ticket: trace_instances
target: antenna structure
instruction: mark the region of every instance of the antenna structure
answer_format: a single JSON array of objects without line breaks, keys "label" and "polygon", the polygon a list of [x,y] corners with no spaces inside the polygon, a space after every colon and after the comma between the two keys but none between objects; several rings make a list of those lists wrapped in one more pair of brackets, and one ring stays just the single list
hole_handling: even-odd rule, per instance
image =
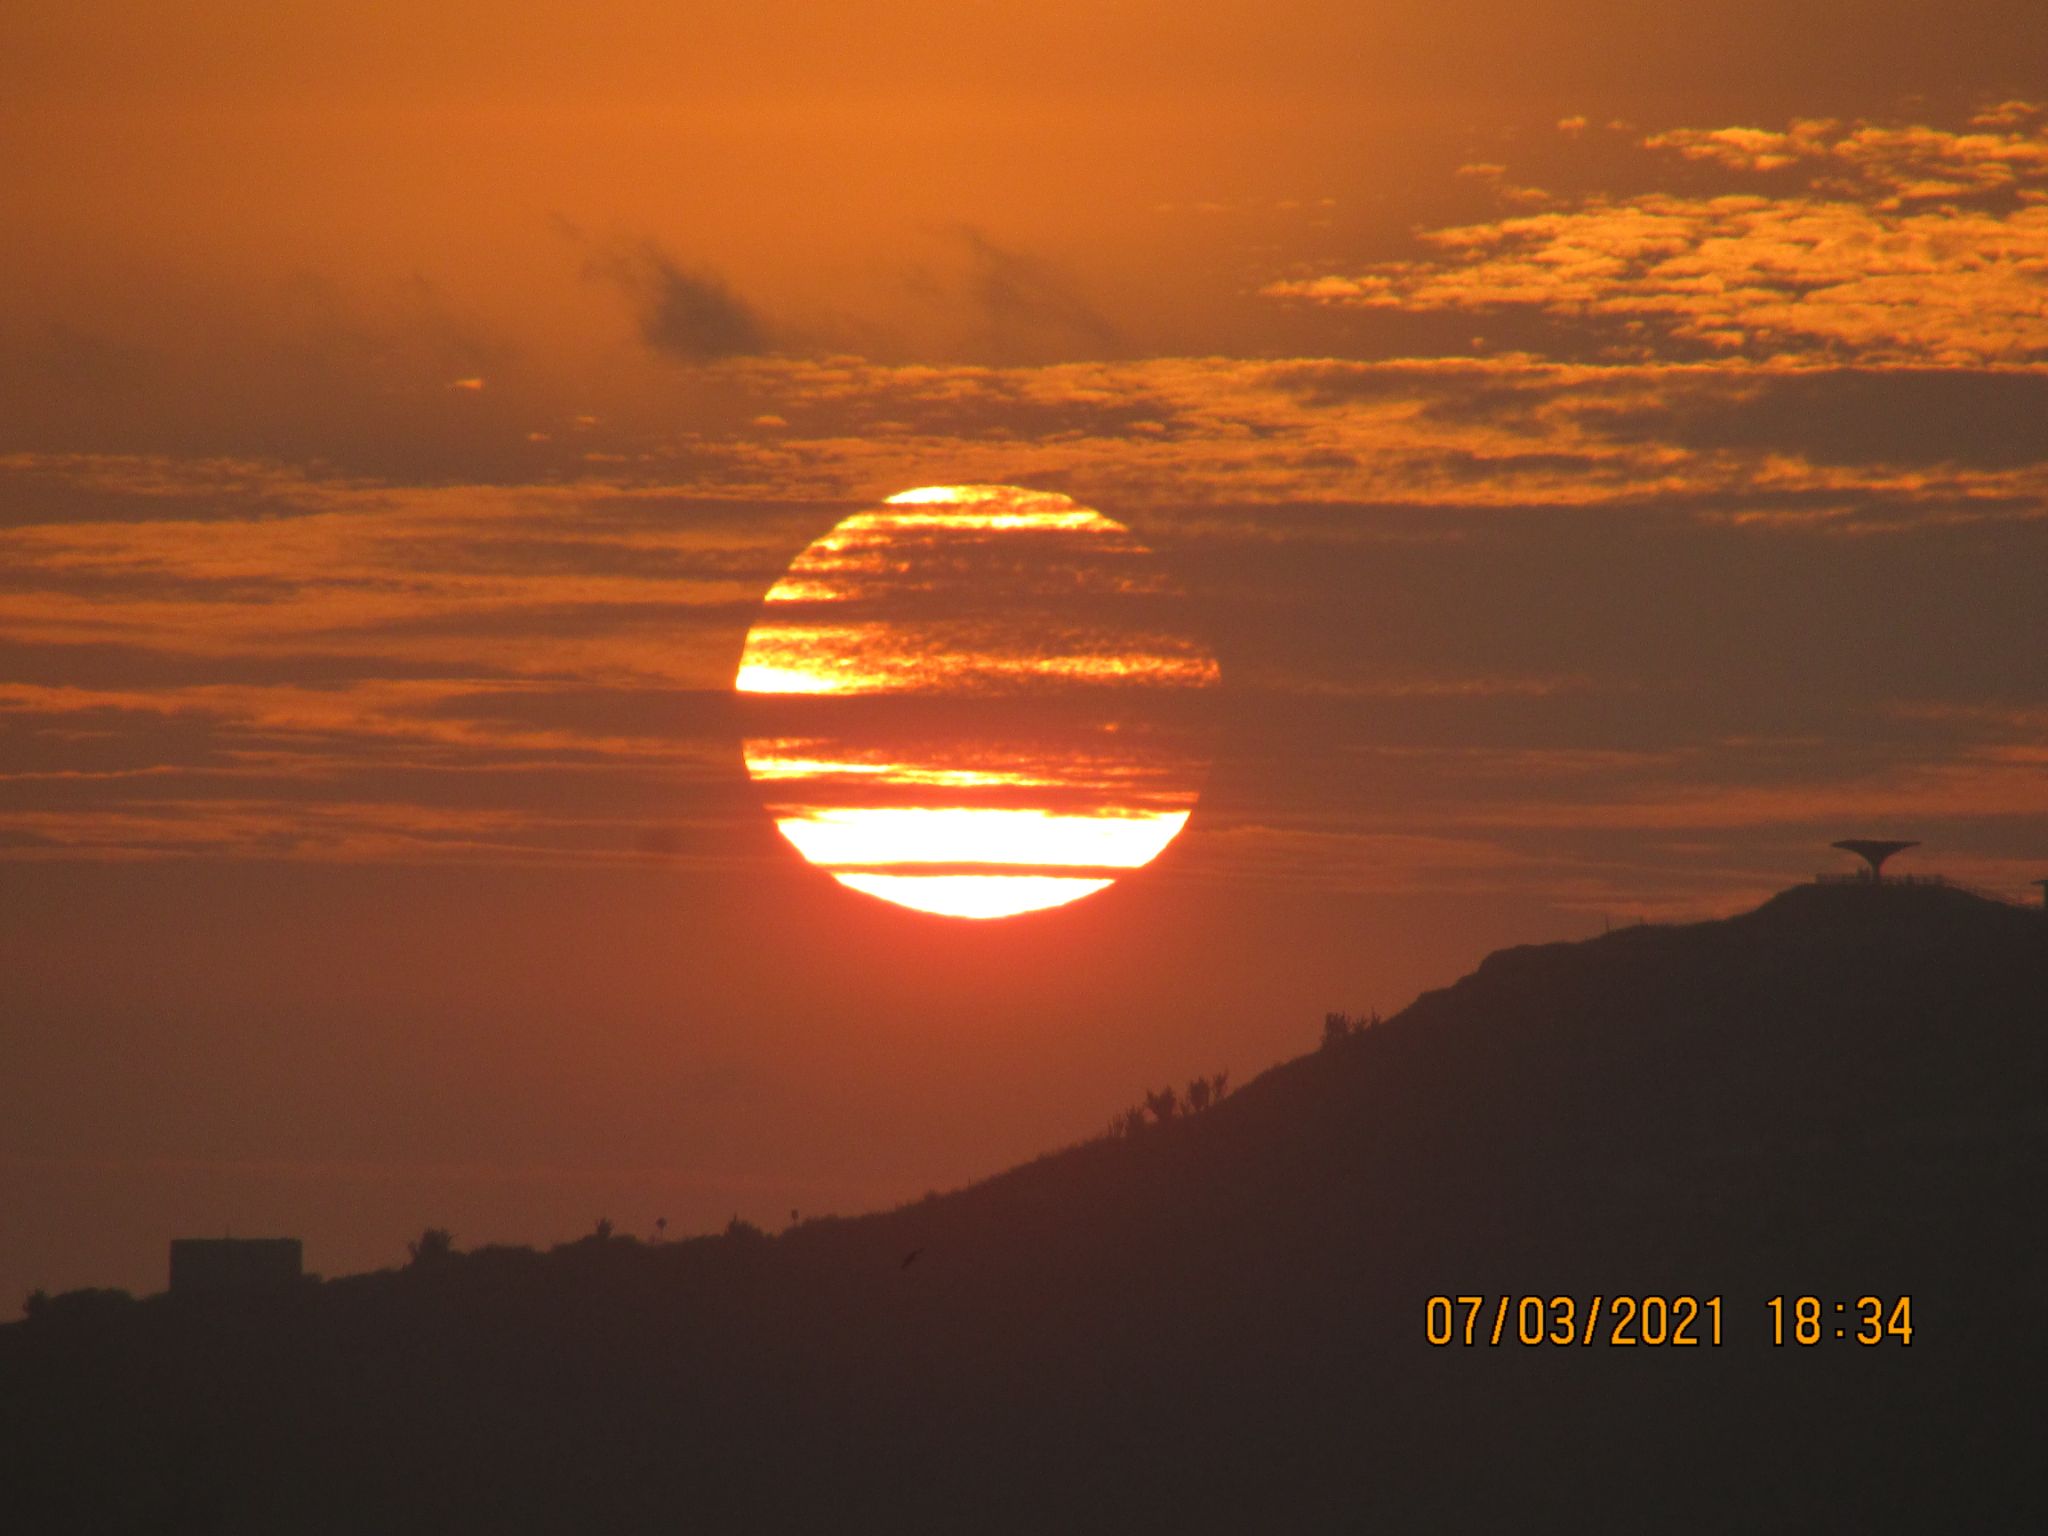
[{"label": "antenna structure", "polygon": [[1856,854],[1869,864],[1868,880],[1873,884],[1883,882],[1882,867],[1887,859],[1902,851],[1919,845],[1918,840],[1847,839],[1830,844],[1833,848]]}]

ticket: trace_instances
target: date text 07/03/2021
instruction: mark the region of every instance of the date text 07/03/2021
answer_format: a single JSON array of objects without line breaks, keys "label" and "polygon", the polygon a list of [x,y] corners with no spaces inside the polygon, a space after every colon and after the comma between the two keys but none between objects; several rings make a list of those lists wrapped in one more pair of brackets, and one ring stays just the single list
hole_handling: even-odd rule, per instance
[{"label": "date text 07/03/2021", "polygon": [[[1430,1346],[1498,1346],[1718,1347],[1724,1344],[1724,1298],[1717,1295],[1510,1296],[1432,1295],[1425,1304],[1425,1340]],[[1769,1298],[1763,1308],[1771,1345],[1806,1347],[1836,1340],[1863,1346],[1912,1344],[1912,1297],[1867,1295],[1837,1299],[1808,1295],[1782,1295]]]}]

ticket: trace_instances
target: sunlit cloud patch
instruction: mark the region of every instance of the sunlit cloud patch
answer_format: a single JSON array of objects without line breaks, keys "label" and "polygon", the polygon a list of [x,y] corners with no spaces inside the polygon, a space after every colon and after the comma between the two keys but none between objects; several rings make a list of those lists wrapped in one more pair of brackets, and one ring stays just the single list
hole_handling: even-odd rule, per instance
[{"label": "sunlit cloud patch", "polygon": [[1419,257],[1271,282],[1264,293],[1285,300],[1398,311],[1531,312],[1571,325],[1608,325],[1611,344],[1640,353],[1665,341],[1759,359],[1930,366],[2026,365],[2048,360],[2048,128],[2037,108],[2010,101],[1959,128],[1800,119],[1783,128],[1677,129],[1647,137],[1643,147],[1663,158],[1728,173],[1731,183],[1715,190],[1658,190],[1625,197],[1593,195],[1496,220],[1427,231]]}]

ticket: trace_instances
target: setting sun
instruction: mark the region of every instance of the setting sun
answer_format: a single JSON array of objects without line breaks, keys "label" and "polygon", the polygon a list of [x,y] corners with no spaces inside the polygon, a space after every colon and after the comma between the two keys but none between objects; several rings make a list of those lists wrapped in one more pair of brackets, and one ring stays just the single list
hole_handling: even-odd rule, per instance
[{"label": "setting sun", "polygon": [[991,919],[1068,903],[1150,863],[1188,823],[1205,765],[1180,703],[1217,681],[1216,663],[1178,616],[1178,596],[1151,553],[1120,524],[1057,494],[1000,486],[937,486],[907,492],[845,520],[802,552],[764,600],[764,614],[749,635],[734,689],[779,715],[775,732],[751,735],[744,749],[749,773],[768,791],[779,831],[804,858],[848,887],[922,912]]}]

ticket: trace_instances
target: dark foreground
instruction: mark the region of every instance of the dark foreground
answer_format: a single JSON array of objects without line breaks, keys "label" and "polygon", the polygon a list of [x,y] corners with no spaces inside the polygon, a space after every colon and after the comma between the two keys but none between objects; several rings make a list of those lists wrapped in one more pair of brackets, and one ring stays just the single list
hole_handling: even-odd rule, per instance
[{"label": "dark foreground", "polygon": [[[631,1532],[652,1531],[1987,1530],[2043,1527],[2037,1346],[2048,1279],[2039,1214],[2048,1047],[2048,920],[1951,890],[1811,887],[1728,921],[1505,952],[1383,1025],[1268,1073],[1201,1116],[1049,1157],[957,1194],[874,1217],[655,1246],[591,1239],[547,1253],[493,1249],[254,1302],[75,1303],[0,1331],[0,1528],[12,1532]],[[1576,1297],[1579,1325],[1594,1295],[1722,1297],[1722,1344],[1693,1346],[1519,1345],[1513,1308],[1499,1348],[1487,1343],[1499,1296]],[[1434,1295],[1486,1297],[1473,1347],[1426,1343],[1426,1302]],[[1821,1343],[1773,1347],[1770,1297],[1820,1297]],[[1911,1299],[1911,1342],[1854,1343],[1867,1296]]]}]

